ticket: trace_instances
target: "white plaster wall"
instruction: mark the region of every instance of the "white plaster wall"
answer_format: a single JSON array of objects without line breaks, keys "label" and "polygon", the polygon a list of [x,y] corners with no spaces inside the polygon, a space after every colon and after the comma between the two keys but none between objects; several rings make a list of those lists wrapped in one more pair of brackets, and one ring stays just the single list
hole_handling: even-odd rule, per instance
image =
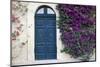
[{"label": "white plaster wall", "polygon": [[[28,30],[27,25],[27,14],[23,15],[22,14],[24,13],[21,13],[25,11],[20,12],[20,9],[14,10],[16,9],[12,9],[12,15],[13,13],[16,17],[20,17],[18,19],[20,20],[18,21],[15,20],[14,22],[10,22],[12,23],[12,33],[17,30],[20,34],[18,34],[20,35],[16,37],[16,40],[12,40],[12,45],[11,43],[12,47],[11,49],[12,51],[12,57],[11,55],[12,59],[12,65],[23,65],[28,63],[28,54],[27,50],[28,52],[27,48],[28,50],[27,37],[27,28]],[[14,5],[12,5],[14,8],[18,7],[19,9],[18,2],[14,1],[16,2],[11,3]],[[22,30],[18,30],[17,27],[20,27],[21,23],[23,25],[20,29]],[[24,6],[24,5],[28,5],[26,3],[22,2],[21,4]],[[25,43],[25,45],[22,45],[22,43]]]},{"label": "white plaster wall", "polygon": [[[24,42],[26,42],[27,38],[27,26],[26,19],[27,21],[27,16],[26,15],[20,18],[21,25],[22,23],[23,25],[23,32],[21,32],[21,35],[17,37],[18,38],[14,41],[12,41],[12,57],[15,57],[13,58],[12,59],[12,64],[14,65],[18,65],[16,64],[20,65],[23,64],[27,64],[27,58],[28,60],[27,55],[28,55],[27,52],[27,47],[28,49],[27,44],[23,46],[22,45],[21,43]],[[13,31],[17,28],[14,28],[20,24],[16,25],[12,25],[12,31]],[[17,48],[14,48],[15,47]]]}]

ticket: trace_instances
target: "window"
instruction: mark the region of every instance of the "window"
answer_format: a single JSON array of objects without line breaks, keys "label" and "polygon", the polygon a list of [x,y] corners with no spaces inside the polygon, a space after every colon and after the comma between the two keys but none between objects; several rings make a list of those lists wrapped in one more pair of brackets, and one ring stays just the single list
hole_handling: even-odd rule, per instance
[{"label": "window", "polygon": [[47,14],[54,14],[54,12],[51,8],[47,8]]},{"label": "window", "polygon": [[39,8],[37,12],[35,13],[38,14],[55,14],[55,13],[52,8],[50,8],[46,6],[44,7]]},{"label": "window", "polygon": [[38,10],[37,14],[44,14],[44,8],[42,8]]}]

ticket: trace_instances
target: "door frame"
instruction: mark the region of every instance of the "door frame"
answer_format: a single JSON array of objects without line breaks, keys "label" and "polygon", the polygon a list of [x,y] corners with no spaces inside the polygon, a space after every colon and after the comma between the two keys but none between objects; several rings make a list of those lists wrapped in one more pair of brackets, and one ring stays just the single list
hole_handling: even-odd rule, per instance
[{"label": "door frame", "polygon": [[[35,35],[36,31],[36,23],[35,25],[36,21],[36,15],[38,10],[44,7],[49,8],[52,10],[53,10],[53,11],[55,15],[55,21],[56,21],[56,13],[52,8],[47,5],[42,5],[40,6],[36,9],[34,18],[35,20],[35,21],[34,25],[35,23],[34,27],[35,31],[34,29],[34,46],[35,44],[34,51],[34,57],[37,62],[38,60],[37,61],[35,57],[35,53],[36,41],[35,42],[36,35],[35,37],[36,33]],[[46,59],[41,61],[50,60],[57,60],[57,26],[56,22],[55,23],[55,25],[56,29],[55,27],[56,37],[55,35],[56,41],[56,45],[55,43],[56,49],[56,58],[54,59]]]}]

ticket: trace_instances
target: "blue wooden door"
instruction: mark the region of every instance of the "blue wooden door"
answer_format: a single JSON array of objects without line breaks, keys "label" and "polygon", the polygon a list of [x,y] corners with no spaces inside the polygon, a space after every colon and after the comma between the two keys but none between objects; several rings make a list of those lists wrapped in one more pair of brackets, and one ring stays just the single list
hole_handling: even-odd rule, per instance
[{"label": "blue wooden door", "polygon": [[42,12],[41,10],[39,14],[38,12],[35,17],[35,59],[38,60],[54,59],[56,59],[56,54],[57,56],[56,51],[57,53],[56,48],[56,15],[51,13],[49,14],[47,9],[50,9],[47,7],[43,7],[43,8]]}]

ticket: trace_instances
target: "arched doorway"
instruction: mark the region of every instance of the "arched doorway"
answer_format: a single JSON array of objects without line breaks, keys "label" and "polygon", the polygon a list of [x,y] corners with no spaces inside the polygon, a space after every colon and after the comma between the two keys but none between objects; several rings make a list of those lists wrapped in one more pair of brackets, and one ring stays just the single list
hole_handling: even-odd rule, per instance
[{"label": "arched doorway", "polygon": [[43,5],[44,6],[39,7],[36,12],[35,17],[35,60],[43,60],[52,59],[56,59],[57,57],[56,41],[56,15],[54,11],[51,7]]}]

